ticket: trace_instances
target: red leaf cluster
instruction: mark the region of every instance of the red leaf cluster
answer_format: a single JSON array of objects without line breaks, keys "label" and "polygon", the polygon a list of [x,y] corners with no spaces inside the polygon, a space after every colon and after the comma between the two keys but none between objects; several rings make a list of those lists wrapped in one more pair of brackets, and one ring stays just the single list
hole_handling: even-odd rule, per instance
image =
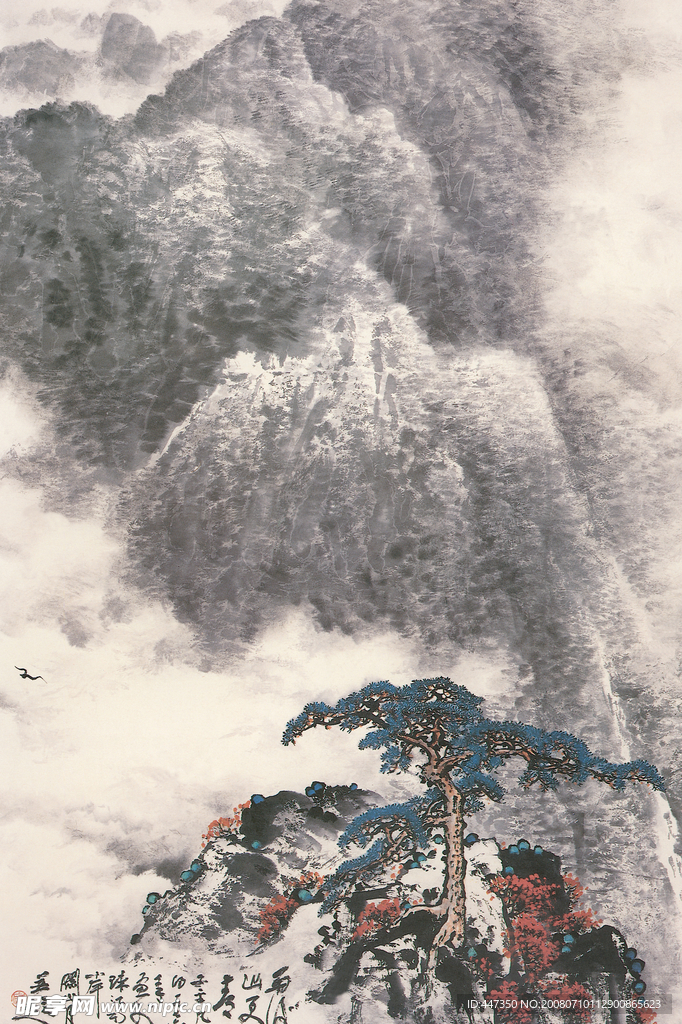
[{"label": "red leaf cluster", "polygon": [[358,923],[352,935],[354,941],[371,932],[388,926],[397,920],[401,912],[400,899],[395,898],[384,900],[378,903],[368,902],[358,918]]},{"label": "red leaf cluster", "polygon": [[508,1001],[512,1004],[508,1008],[503,1005],[495,1009],[495,1019],[498,1024],[532,1024],[532,1009],[519,1005],[523,995],[522,991],[517,983],[506,978],[489,991],[488,998],[494,1000]]},{"label": "red leaf cluster", "polygon": [[[520,983],[507,979],[488,991],[491,998],[513,1000],[522,998],[520,986],[524,985],[524,995],[530,989],[543,994],[546,998],[561,1001],[574,1000],[592,1004],[594,992],[577,982],[570,982],[567,976],[547,978],[548,973],[556,970],[555,963],[561,953],[561,942],[551,936],[557,933],[583,934],[602,924],[591,909],[576,909],[576,905],[586,890],[570,873],[563,876],[563,883],[550,882],[536,874],[524,878],[514,875],[499,875],[489,881],[489,890],[501,899],[509,926],[508,935],[508,951],[522,975]],[[496,1020],[503,1024],[531,1024],[530,1008],[496,1008]],[[565,1012],[569,1020],[591,1022],[591,1006],[578,1006]],[[655,1024],[655,1015],[643,1009],[635,1019],[641,1024]],[[559,903],[564,905],[567,897],[570,909],[561,915],[556,911]]]},{"label": "red leaf cluster", "polygon": [[513,918],[523,914],[528,914],[538,919],[548,922],[555,917],[557,900],[563,893],[562,887],[556,883],[549,883],[534,874],[524,878],[515,875],[497,876],[489,882],[489,890],[501,899],[508,917]]},{"label": "red leaf cluster", "polygon": [[[275,937],[286,927],[294,913],[300,907],[300,902],[296,899],[278,893],[260,910],[259,915],[261,922],[261,927],[257,935],[256,942],[260,943]],[[312,890],[319,888],[324,880],[323,876],[314,871],[303,872],[298,878],[284,880],[289,888],[305,888]]]},{"label": "red leaf cluster", "polygon": [[551,969],[554,962],[560,954],[561,948],[557,942],[551,939],[550,932],[548,925],[529,914],[521,914],[515,919],[513,927],[513,935],[515,951],[521,962],[527,979],[531,985],[535,985],[547,971]]},{"label": "red leaf cluster", "polygon": [[[566,931],[582,933],[599,926],[602,922],[596,917],[591,909],[574,909],[585,890],[571,874],[564,875],[565,886],[548,882],[536,874],[523,878],[515,875],[497,876],[489,882],[489,890],[501,899],[508,918],[512,919],[525,914],[530,915],[545,924],[553,931]],[[557,900],[563,896],[568,896],[571,909],[566,913],[561,915],[557,914]]]},{"label": "red leaf cluster", "polygon": [[[221,817],[212,821],[207,828],[207,833],[201,835],[205,841],[210,841],[226,834],[236,835],[241,827],[242,821],[241,817],[242,811],[250,806],[250,800],[233,808],[233,816]],[[202,843],[203,848],[207,843]]]},{"label": "red leaf cluster", "polygon": [[284,928],[299,905],[298,901],[288,898],[282,894],[276,894],[260,911],[261,927],[257,935],[257,942],[260,943],[277,935]]},{"label": "red leaf cluster", "polygon": [[[591,1003],[594,998],[593,992],[577,982],[569,983],[568,981],[560,982],[553,981],[539,986],[543,994],[548,1000],[557,1001],[577,1001],[581,1003]],[[591,1024],[592,1018],[592,1005],[575,1005],[568,1013],[576,1020]]]}]

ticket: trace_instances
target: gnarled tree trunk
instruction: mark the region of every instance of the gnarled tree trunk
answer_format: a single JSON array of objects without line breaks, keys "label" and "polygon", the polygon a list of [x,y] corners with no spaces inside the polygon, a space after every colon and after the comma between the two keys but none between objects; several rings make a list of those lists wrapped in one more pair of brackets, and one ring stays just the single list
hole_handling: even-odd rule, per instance
[{"label": "gnarled tree trunk", "polygon": [[446,945],[456,948],[463,944],[466,918],[466,902],[465,881],[466,863],[464,855],[464,797],[453,784],[449,776],[438,770],[437,762],[431,762],[422,769],[423,780],[438,789],[443,799],[443,809],[445,849],[445,875],[440,902],[432,910],[443,921],[434,939],[430,959],[432,964],[439,949]]}]

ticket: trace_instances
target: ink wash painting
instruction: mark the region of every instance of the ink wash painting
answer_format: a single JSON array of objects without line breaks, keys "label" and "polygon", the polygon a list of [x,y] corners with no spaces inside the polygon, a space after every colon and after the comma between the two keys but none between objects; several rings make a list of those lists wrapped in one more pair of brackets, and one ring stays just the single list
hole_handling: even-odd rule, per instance
[{"label": "ink wash painting", "polygon": [[191,1024],[367,1024],[403,1020],[437,1024],[638,1024],[682,1021],[682,626],[682,203],[678,186],[682,138],[682,14],[672,0],[399,0],[110,0],[68,0],[54,8],[8,0],[0,13],[0,688],[3,763],[1,1001],[8,1019]]}]

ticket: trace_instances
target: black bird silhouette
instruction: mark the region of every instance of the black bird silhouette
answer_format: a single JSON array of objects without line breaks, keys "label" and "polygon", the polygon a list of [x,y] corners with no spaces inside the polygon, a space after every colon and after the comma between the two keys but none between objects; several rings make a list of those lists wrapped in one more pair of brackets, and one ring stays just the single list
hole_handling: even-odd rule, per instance
[{"label": "black bird silhouette", "polygon": [[20,673],[22,679],[36,680],[41,679],[45,682],[43,675],[38,675],[34,676],[29,674],[26,668],[21,668],[17,666],[14,666]]}]

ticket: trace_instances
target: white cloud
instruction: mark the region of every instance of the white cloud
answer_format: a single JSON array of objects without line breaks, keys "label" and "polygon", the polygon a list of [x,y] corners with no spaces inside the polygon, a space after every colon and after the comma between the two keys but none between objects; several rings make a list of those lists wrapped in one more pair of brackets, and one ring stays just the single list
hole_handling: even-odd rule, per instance
[{"label": "white cloud", "polygon": [[677,398],[680,394],[680,354],[682,299],[682,201],[679,190],[679,168],[682,155],[682,62],[646,76],[625,77],[609,136],[579,149],[548,201],[553,213],[550,233],[543,238],[548,282],[547,309],[556,323],[569,319],[617,326],[619,343],[631,353],[647,359],[647,368],[660,375],[663,389],[671,387],[670,370],[674,370]]},{"label": "white cloud", "polygon": [[[101,40],[101,30],[96,31],[96,20],[115,12],[131,14],[153,30],[159,43],[170,35],[186,36],[187,55],[184,64],[189,65],[227,36],[231,31],[252,18],[280,15],[286,5],[285,0],[238,0],[220,5],[219,0],[175,0],[171,3],[157,0],[94,0],[85,4],[68,0],[56,6],[47,6],[43,0],[30,0],[26,3],[10,0],[0,7],[0,46],[15,46],[46,38],[60,48],[80,53],[97,53]],[[161,92],[178,64],[159,73],[148,86],[120,79],[109,80],[98,73],[83,71],[72,86],[62,86],[65,91],[58,98],[68,103],[74,100],[92,103],[105,113],[117,117],[134,112],[149,93]],[[51,101],[55,97],[24,91],[0,91],[0,115],[10,116],[21,108]],[[95,15],[95,20],[87,21],[88,15]]]}]

